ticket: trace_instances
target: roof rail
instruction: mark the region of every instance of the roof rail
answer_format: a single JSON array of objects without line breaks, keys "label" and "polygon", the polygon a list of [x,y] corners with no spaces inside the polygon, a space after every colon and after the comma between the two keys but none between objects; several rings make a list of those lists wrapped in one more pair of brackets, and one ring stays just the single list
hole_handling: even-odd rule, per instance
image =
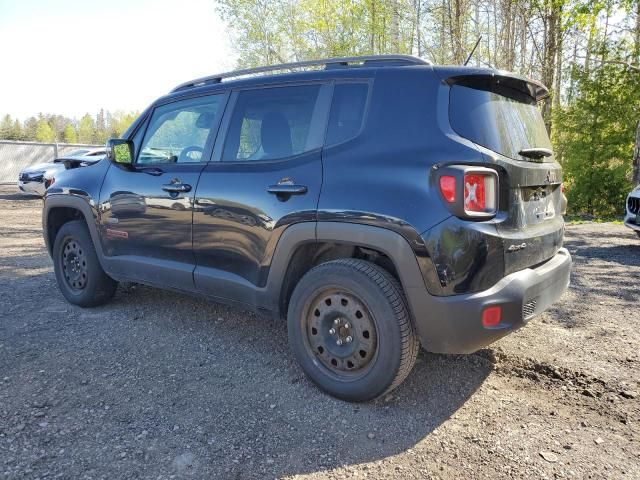
[{"label": "roof rail", "polygon": [[378,64],[381,66],[385,64],[397,66],[404,65],[430,65],[430,62],[414,56],[408,55],[370,55],[367,56],[340,57],[280,64],[232,71],[204,77],[189,81],[181,84],[171,90],[171,93],[189,88],[211,84],[219,83],[225,78],[237,77],[281,70],[292,70],[300,68],[319,66],[323,66],[327,69],[331,68],[348,67],[351,63],[364,65],[369,64],[373,65]]}]

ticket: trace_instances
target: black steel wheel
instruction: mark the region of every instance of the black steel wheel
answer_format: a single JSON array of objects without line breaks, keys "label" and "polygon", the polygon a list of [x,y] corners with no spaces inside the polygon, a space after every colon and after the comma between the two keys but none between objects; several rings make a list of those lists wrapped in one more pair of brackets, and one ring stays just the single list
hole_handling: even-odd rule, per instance
[{"label": "black steel wheel", "polygon": [[415,363],[419,345],[400,285],[386,270],[369,262],[353,259],[344,259],[321,264],[305,274],[294,290],[289,303],[287,319],[290,345],[304,372],[321,388],[335,397],[350,401],[363,401],[370,400],[386,393],[399,385],[406,377]]},{"label": "black steel wheel", "polygon": [[309,355],[315,355],[318,359],[331,374],[339,376],[354,376],[366,374],[377,352],[377,330],[371,314],[366,306],[352,292],[348,292],[339,288],[329,288],[322,291],[310,302],[306,317],[306,346],[309,350]]},{"label": "black steel wheel", "polygon": [[68,287],[74,290],[83,290],[87,284],[87,276],[88,272],[87,265],[87,261],[83,250],[78,241],[73,238],[67,238],[62,248],[62,254],[60,259],[62,266],[63,275]]},{"label": "black steel wheel", "polygon": [[117,282],[112,279],[105,273],[100,264],[87,226],[83,221],[75,220],[63,225],[57,233],[53,246],[52,257],[54,261],[54,269],[59,289],[69,302],[84,307],[91,307],[103,304],[113,297],[117,287]]}]

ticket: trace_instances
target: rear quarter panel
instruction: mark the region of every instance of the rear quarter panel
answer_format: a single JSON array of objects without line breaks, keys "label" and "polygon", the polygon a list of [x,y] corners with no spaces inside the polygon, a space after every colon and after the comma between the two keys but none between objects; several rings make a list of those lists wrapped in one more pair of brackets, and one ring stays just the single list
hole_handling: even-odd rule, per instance
[{"label": "rear quarter panel", "polygon": [[323,183],[318,212],[318,220],[340,221],[370,224],[396,230],[411,242],[418,241],[417,235],[449,217],[450,213],[441,202],[438,191],[430,184],[430,170],[433,165],[444,160],[477,163],[481,158],[475,149],[465,148],[459,143],[447,140],[438,117],[439,104],[438,93],[440,81],[428,67],[399,67],[391,69],[379,69],[373,82],[364,129],[358,137],[338,145],[325,147],[323,154]]}]

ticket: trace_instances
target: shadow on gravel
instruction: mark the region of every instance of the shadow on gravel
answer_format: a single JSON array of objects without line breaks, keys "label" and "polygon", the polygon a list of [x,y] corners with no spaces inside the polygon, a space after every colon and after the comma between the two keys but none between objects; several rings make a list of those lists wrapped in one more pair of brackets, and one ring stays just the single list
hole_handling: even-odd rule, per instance
[{"label": "shadow on gravel", "polygon": [[591,259],[598,259],[607,262],[614,262],[622,265],[635,266],[640,266],[640,240],[637,240],[637,245],[631,243],[627,245],[616,245],[596,247],[575,246],[568,242],[569,248],[575,248],[578,255]]},{"label": "shadow on gravel", "polygon": [[[574,262],[574,271],[571,278],[570,290],[585,300],[576,302],[561,301],[551,307],[549,311],[557,322],[568,328],[579,327],[585,318],[584,312],[594,307],[594,299],[610,304],[618,299],[624,302],[637,302],[637,285],[640,275],[637,269],[640,265],[640,242],[633,233],[625,231],[621,234],[581,231],[573,230],[564,244],[572,254]],[[621,276],[619,265],[629,267]],[[627,239],[629,243],[619,244]],[[617,245],[611,242],[618,241]]]},{"label": "shadow on gravel", "polygon": [[35,248],[22,248],[25,254],[17,256],[7,257],[0,256],[0,267],[6,268],[7,272],[3,275],[14,275],[17,277],[21,276],[25,270],[36,268],[45,268],[51,266],[51,261],[49,255],[40,247]]},{"label": "shadow on gravel", "polygon": [[[632,232],[627,236],[623,236],[619,234],[610,234],[599,232],[588,233],[586,232],[572,232],[571,237],[565,241],[565,246],[578,257],[582,257],[588,261],[597,260],[601,260],[605,262],[615,262],[623,265],[636,266],[640,266],[640,240]],[[628,239],[628,244],[618,244],[611,245],[606,243],[606,239],[613,239],[618,241]]]},{"label": "shadow on gravel", "polygon": [[[19,201],[36,201],[41,199],[41,197],[37,195],[33,195],[24,193],[0,193],[0,200]],[[5,190],[7,189],[2,189]]]},{"label": "shadow on gravel", "polygon": [[[47,460],[46,471],[78,478],[91,471],[99,476],[137,476],[192,475],[198,478],[267,478],[313,472],[379,460],[407,451],[433,432],[468,400],[492,371],[491,363],[477,356],[446,356],[421,353],[410,377],[390,395],[371,403],[349,404],[325,395],[307,380],[288,351],[285,325],[240,310],[142,286],[122,287],[113,302],[103,307],[83,310],[62,302],[58,293],[32,297],[28,314],[15,314],[0,326],[0,343],[4,337],[4,348],[0,349],[0,369],[11,379],[4,409],[13,412],[5,429],[18,436],[18,443],[52,451],[65,450],[64,457]],[[23,458],[36,473],[45,467],[24,453]],[[34,277],[33,282],[50,281],[50,274]],[[1,292],[18,300],[20,292]]]}]

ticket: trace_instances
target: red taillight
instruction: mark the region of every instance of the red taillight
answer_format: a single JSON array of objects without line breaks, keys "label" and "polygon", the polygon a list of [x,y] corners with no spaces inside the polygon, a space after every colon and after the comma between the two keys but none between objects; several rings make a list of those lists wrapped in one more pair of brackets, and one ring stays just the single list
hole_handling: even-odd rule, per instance
[{"label": "red taillight", "polygon": [[447,208],[454,215],[463,219],[483,220],[491,218],[497,213],[498,201],[498,175],[496,170],[484,167],[457,165],[450,165],[438,169],[437,185]]},{"label": "red taillight", "polygon": [[451,203],[455,202],[456,198],[456,178],[453,176],[445,175],[441,176],[439,180],[440,190],[444,198],[447,202]]},{"label": "red taillight", "polygon": [[561,185],[561,193],[564,193],[565,191],[565,187],[563,182]]},{"label": "red taillight", "polygon": [[494,174],[487,174],[474,172],[464,173],[464,209],[466,213],[473,214],[477,213],[484,214],[493,214],[496,210],[496,195],[497,179]]},{"label": "red taillight", "polygon": [[501,306],[492,306],[485,308],[482,314],[482,323],[483,327],[488,328],[496,327],[500,324],[501,320],[501,315],[502,311]]},{"label": "red taillight", "polygon": [[55,179],[53,176],[52,178],[45,180],[45,188],[48,188],[55,183]]}]

